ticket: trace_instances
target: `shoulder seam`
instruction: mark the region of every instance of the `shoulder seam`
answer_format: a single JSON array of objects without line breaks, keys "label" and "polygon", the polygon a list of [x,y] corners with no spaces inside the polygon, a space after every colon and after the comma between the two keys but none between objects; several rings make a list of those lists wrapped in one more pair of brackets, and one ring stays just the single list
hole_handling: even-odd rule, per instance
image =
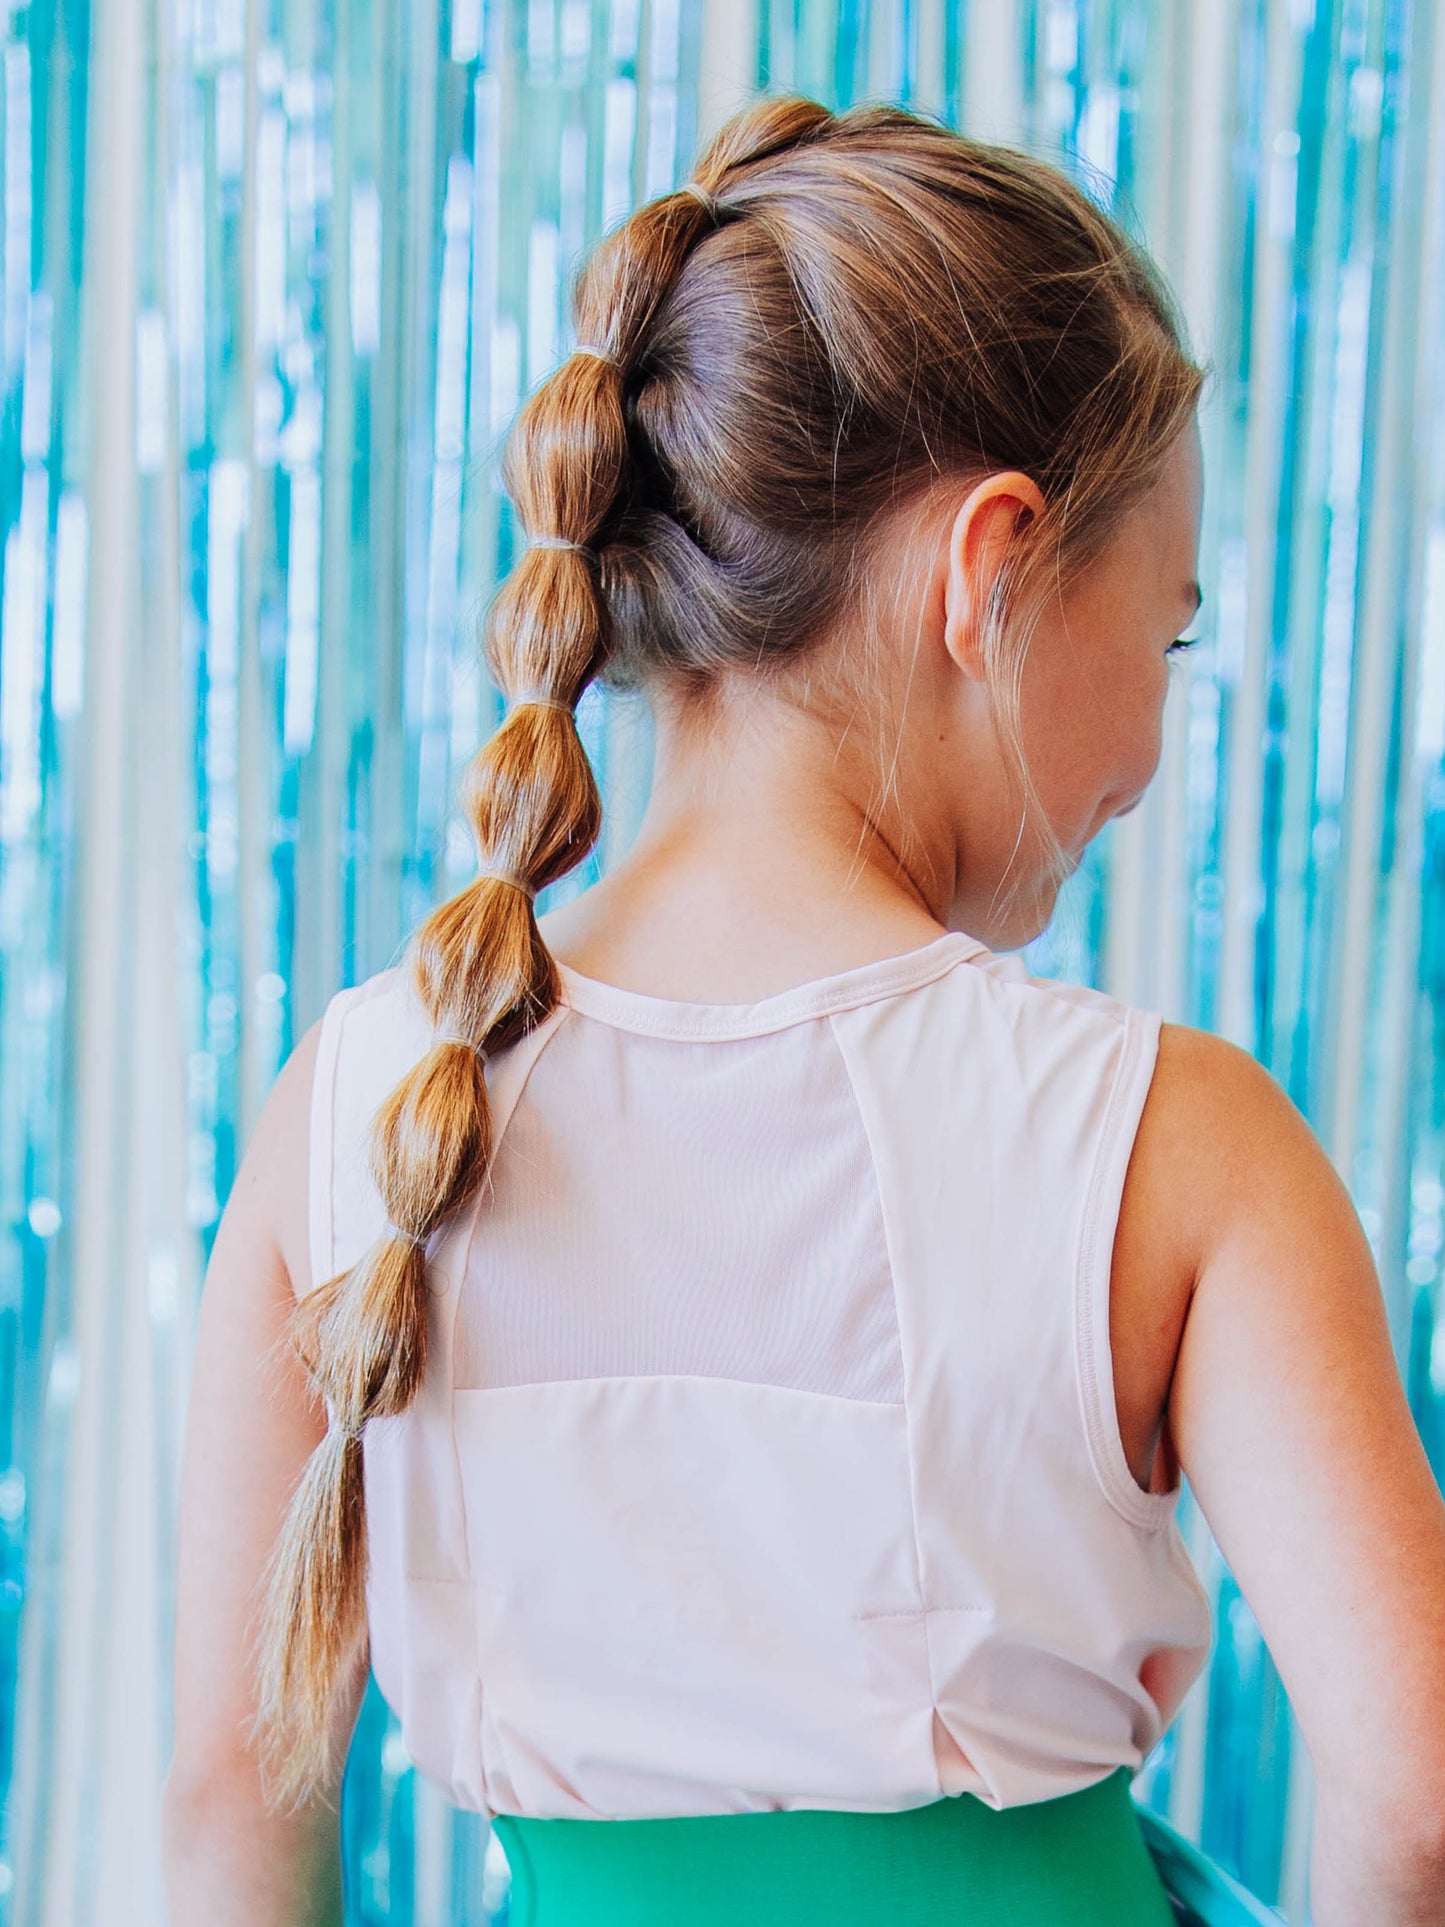
[{"label": "shoulder seam", "polygon": [[1002,991],[1022,996],[1033,994],[1054,1003],[1109,1016],[1122,1028],[1130,1012],[1157,1015],[1149,1006],[1133,1004],[1101,986],[1077,983],[1070,979],[1052,979],[1030,974],[1019,977],[1010,977],[991,971],[986,963],[978,969],[978,976]]},{"label": "shoulder seam", "polygon": [[[920,1611],[925,1610],[922,1546],[919,1522],[919,1490],[909,1394],[907,1349],[904,1345],[898,1299],[898,1276],[890,1214],[879,1169],[877,1152],[850,1055],[837,1017],[846,1013],[825,1012],[828,1030],[843,1069],[868,1152],[883,1233],[898,1342],[904,1443],[908,1466],[909,1520],[913,1546],[913,1581]],[[932,1648],[926,1647],[931,1697],[937,1698],[937,1684],[934,1678]]]}]

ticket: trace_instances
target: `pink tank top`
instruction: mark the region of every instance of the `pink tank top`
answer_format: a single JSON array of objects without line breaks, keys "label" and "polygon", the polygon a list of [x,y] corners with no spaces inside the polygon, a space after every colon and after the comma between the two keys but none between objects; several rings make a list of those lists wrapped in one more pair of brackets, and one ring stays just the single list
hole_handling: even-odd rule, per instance
[{"label": "pink tank top", "polygon": [[[1210,1607],[1175,1520],[1178,1491],[1144,1493],[1128,1468],[1117,1427],[1109,1337],[1111,1251],[1128,1156],[1155,1060],[1161,1017],[1095,990],[1027,975],[1023,961],[951,932],[918,949],[739,1006],[662,1000],[563,971],[564,1003],[486,1068],[498,1142],[490,1184],[431,1241],[428,1370],[416,1405],[365,1430],[371,1667],[417,1767],[463,1808],[536,1817],[658,1817],[789,1808],[897,1810],[967,1791],[997,1809],[1068,1794],[1144,1761],[1209,1657]],[[384,1220],[367,1162],[367,1134],[380,1101],[429,1045],[429,1024],[404,969],[395,966],[334,997],[324,1011],[311,1112],[310,1237],[316,1279],[353,1265]]]}]

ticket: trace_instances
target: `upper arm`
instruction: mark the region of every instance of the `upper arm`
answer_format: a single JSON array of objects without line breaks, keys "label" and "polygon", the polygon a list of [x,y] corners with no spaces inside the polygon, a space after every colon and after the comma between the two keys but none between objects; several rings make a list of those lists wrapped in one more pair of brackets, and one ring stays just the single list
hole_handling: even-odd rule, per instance
[{"label": "upper arm", "polygon": [[[220,1786],[245,1790],[259,1781],[244,1731],[257,1703],[248,1665],[261,1577],[297,1478],[326,1431],[326,1411],[282,1333],[298,1290],[306,1289],[307,1134],[319,1023],[299,1043],[277,1077],[248,1145],[217,1230],[199,1309],[187,1414],[179,1509],[174,1672],[174,1744],[168,1786],[177,1795]],[[348,1739],[366,1682],[364,1670],[337,1706]]]},{"label": "upper arm", "polygon": [[1364,1811],[1438,1831],[1445,1779],[1445,1507],[1403,1391],[1371,1251],[1349,1192],[1290,1096],[1258,1061],[1220,1037],[1167,1024],[1161,1035],[1185,1229],[1195,1255],[1194,1282],[1170,1392],[1169,1423],[1179,1458],[1218,1545],[1257,1620],[1305,1739],[1318,1780],[1357,1799]]}]

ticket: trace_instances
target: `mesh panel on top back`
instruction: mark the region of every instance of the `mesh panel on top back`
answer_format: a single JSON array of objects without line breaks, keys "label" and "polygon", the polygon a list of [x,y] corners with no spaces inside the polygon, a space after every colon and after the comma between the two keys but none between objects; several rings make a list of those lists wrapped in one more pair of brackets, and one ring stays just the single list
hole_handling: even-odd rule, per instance
[{"label": "mesh panel on top back", "polygon": [[544,1044],[505,1130],[479,1211],[460,1293],[454,1357],[457,1387],[482,1389],[588,1377],[675,1374],[727,1377],[866,1401],[902,1401],[901,1356],[882,1215],[867,1139],[842,1057],[825,1018],[756,1037],[678,1041],[641,1035],[572,1012]]}]

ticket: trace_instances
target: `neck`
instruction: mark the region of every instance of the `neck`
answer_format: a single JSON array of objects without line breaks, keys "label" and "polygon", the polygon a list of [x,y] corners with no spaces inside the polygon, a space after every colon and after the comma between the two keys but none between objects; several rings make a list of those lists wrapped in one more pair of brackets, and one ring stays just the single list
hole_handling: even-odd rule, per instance
[{"label": "neck", "polygon": [[648,805],[634,843],[599,884],[542,920],[552,952],[585,974],[662,994],[732,1002],[922,945],[942,933],[952,872],[939,884],[921,839],[900,834],[904,816],[896,790],[889,815],[872,808],[872,797],[886,787],[881,770],[864,768],[862,739],[754,687],[745,701],[719,700],[686,718],[659,702],[654,769]]}]

